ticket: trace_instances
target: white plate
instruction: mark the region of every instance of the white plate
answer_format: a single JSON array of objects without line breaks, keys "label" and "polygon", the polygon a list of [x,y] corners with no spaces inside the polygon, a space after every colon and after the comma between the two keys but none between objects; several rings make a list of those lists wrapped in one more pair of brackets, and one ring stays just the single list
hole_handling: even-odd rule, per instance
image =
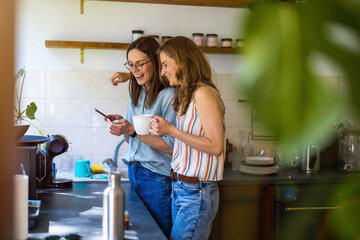
[{"label": "white plate", "polygon": [[250,157],[246,157],[246,162],[250,164],[259,165],[269,165],[274,164],[274,160],[273,157],[259,156],[248,156]]},{"label": "white plate", "polygon": [[264,175],[276,173],[278,171],[279,167],[278,165],[260,166],[252,166],[248,164],[245,162],[241,162],[240,165],[240,172],[242,172],[250,174]]}]

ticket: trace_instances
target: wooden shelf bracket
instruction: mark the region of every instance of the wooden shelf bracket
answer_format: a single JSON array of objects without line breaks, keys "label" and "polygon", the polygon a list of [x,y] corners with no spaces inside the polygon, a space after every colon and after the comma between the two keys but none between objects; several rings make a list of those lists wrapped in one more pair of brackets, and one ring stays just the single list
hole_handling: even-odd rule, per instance
[{"label": "wooden shelf bracket", "polygon": [[84,0],[80,0],[80,13],[83,14],[84,14]]},{"label": "wooden shelf bracket", "polygon": [[80,51],[80,61],[82,65],[84,62],[84,48],[81,48]]}]

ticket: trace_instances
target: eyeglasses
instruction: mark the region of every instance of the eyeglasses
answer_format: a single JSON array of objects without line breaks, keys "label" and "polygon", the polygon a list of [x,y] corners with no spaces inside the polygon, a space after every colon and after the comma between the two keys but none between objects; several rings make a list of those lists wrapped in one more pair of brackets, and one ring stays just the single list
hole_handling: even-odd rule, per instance
[{"label": "eyeglasses", "polygon": [[82,236],[75,234],[69,234],[64,236],[54,235],[48,236],[44,239],[47,240],[58,240],[64,238],[67,240],[81,240],[82,238]]},{"label": "eyeglasses", "polygon": [[139,71],[141,71],[142,70],[144,65],[150,62],[152,60],[148,60],[147,62],[140,64],[132,64],[127,62],[123,65],[129,70],[132,71],[134,68],[138,70]]}]

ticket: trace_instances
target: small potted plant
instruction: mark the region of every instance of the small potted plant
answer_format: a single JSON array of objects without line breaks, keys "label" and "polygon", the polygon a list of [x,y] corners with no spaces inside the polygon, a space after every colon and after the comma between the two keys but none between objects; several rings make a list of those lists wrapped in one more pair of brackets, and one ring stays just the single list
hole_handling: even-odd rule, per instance
[{"label": "small potted plant", "polygon": [[26,132],[30,126],[31,125],[37,129],[39,131],[40,135],[43,135],[43,131],[38,129],[31,121],[32,120],[36,119],[35,116],[36,110],[37,112],[37,107],[35,103],[33,102],[27,105],[26,109],[23,110],[21,107],[23,88],[24,83],[26,75],[26,72],[24,68],[21,68],[17,73],[15,77],[15,85],[19,78],[21,78],[21,82],[20,89],[15,88],[15,93],[14,114],[14,126],[16,129],[16,135],[17,139],[21,138]]}]

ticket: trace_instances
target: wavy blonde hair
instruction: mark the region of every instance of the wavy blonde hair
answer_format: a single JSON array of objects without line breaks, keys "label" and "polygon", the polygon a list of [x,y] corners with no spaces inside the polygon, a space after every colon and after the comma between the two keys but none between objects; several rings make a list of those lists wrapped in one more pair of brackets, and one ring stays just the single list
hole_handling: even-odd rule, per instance
[{"label": "wavy blonde hair", "polygon": [[[200,86],[207,85],[213,88],[218,92],[218,90],[215,85],[212,78],[213,72],[210,66],[208,59],[195,43],[189,38],[181,36],[177,36],[166,41],[158,50],[158,55],[162,52],[166,53],[171,58],[178,64],[176,75],[179,85],[175,86],[175,91],[173,107],[175,111],[183,115],[185,114],[192,99],[194,93]],[[163,77],[161,80],[164,81]]]}]

